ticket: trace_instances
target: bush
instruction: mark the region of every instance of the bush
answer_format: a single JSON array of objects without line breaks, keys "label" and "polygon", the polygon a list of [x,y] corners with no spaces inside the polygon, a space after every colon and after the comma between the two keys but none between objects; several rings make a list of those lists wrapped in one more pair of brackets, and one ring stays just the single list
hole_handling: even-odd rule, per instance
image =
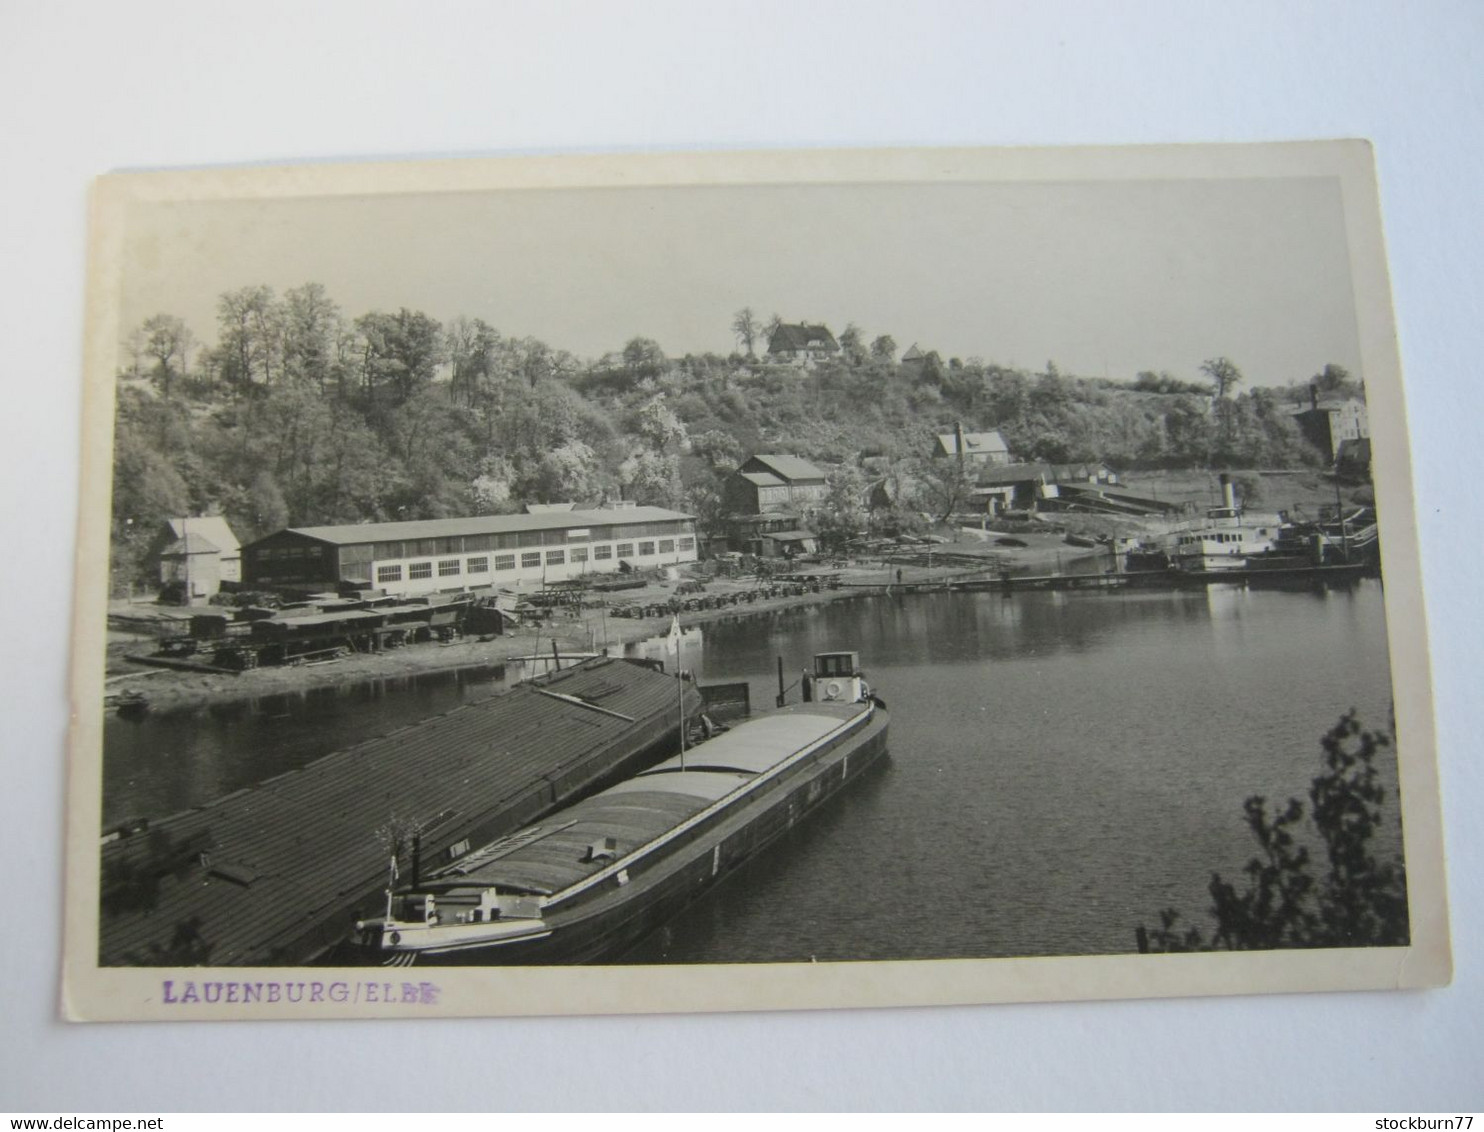
[{"label": "bush", "polygon": [[1262,851],[1246,865],[1247,885],[1243,891],[1214,873],[1209,886],[1214,924],[1209,939],[1196,927],[1179,928],[1180,913],[1170,908],[1161,913],[1161,927],[1151,932],[1140,924],[1136,936],[1141,952],[1168,952],[1407,945],[1410,939],[1404,862],[1398,857],[1378,861],[1369,843],[1383,822],[1384,788],[1379,784],[1375,758],[1393,748],[1389,735],[1363,729],[1352,710],[1322,739],[1324,769],[1309,788],[1308,820],[1323,849],[1315,853],[1296,836],[1305,818],[1305,803],[1295,797],[1269,815],[1265,798],[1256,795],[1245,802],[1245,818]]}]

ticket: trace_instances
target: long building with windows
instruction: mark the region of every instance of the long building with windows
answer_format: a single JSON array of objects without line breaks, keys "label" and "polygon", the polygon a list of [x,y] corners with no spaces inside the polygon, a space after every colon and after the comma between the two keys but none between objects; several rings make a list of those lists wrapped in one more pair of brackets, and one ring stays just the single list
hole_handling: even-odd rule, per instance
[{"label": "long building with windows", "polygon": [[593,510],[283,529],[245,546],[242,551],[244,584],[250,588],[336,589],[342,586],[383,590],[392,595],[403,596],[566,581],[590,574],[617,572],[622,562],[637,568],[682,564],[698,559],[694,517],[656,507],[624,506]]}]

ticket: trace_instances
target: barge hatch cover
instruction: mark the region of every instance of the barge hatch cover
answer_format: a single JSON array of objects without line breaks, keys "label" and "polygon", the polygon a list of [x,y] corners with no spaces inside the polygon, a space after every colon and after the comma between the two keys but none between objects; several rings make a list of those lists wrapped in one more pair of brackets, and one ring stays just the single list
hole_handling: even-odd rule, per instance
[{"label": "barge hatch cover", "polygon": [[[351,747],[212,803],[150,823],[148,829],[103,845],[99,965],[236,965],[303,964],[348,934],[359,904],[378,897],[388,880],[389,850],[379,831],[393,818],[422,822],[421,860],[429,872],[450,860],[450,849],[470,840],[476,845],[513,832],[617,774],[633,774],[639,756],[653,758],[665,743],[674,750],[678,719],[675,677],[615,659],[594,660]],[[537,691],[537,686],[608,708],[602,713]],[[249,885],[223,878],[213,859],[253,878]],[[687,684],[686,711],[692,715],[700,709],[700,695]]]}]

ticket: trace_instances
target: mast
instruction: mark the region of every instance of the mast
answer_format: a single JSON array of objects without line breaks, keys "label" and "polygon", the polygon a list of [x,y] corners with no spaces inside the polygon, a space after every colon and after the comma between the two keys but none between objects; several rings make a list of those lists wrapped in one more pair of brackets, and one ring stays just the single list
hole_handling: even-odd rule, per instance
[{"label": "mast", "polygon": [[684,684],[681,672],[680,661],[681,631],[678,620],[678,612],[672,615],[672,623],[667,639],[668,650],[673,653],[677,683],[681,770],[685,770],[686,730],[684,692]]}]

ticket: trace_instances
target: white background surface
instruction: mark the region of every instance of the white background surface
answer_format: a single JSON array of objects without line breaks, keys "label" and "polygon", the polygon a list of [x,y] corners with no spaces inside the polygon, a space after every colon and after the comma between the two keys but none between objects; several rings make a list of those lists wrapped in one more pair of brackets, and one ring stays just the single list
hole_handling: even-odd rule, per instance
[{"label": "white background surface", "polygon": [[[9,568],[0,602],[7,648],[0,654],[4,898],[0,1109],[52,1112],[339,1108],[430,1111],[452,1108],[1179,1108],[1469,1111],[1484,1097],[1479,959],[1480,601],[1475,579],[1484,521],[1478,499],[1484,408],[1479,184],[1484,77],[1484,8],[1472,3],[912,4],[211,4],[43,5],[4,0],[0,4],[0,240],[3,522]],[[67,623],[75,500],[87,181],[110,169],[287,161],[655,149],[1283,140],[1343,136],[1375,141],[1407,388],[1433,652],[1457,975],[1452,987],[1435,992],[769,1015],[439,1022],[67,1026],[57,1020]]]}]

